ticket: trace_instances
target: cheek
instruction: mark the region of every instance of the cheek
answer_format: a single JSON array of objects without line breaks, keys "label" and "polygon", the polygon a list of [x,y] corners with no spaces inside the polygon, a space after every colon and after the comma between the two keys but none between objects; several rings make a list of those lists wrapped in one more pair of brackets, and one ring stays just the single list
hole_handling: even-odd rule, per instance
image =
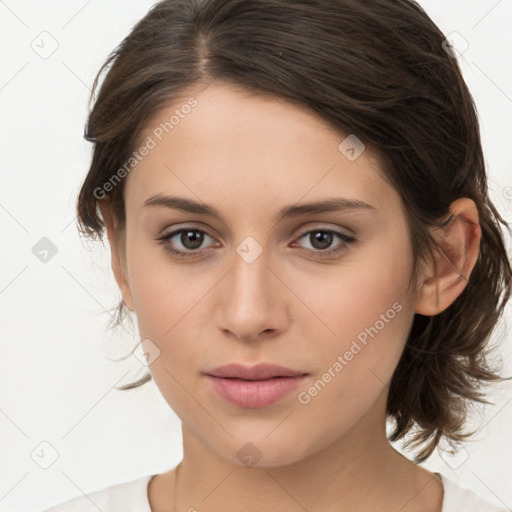
[{"label": "cheek", "polygon": [[209,279],[197,280],[191,285],[191,273],[184,271],[186,265],[172,264],[167,257],[163,248],[145,251],[141,246],[132,248],[131,258],[129,262],[130,287],[137,315],[137,323],[140,339],[151,339],[150,349],[156,354],[150,364],[150,372],[163,397],[179,417],[187,417],[199,414],[190,396],[197,396],[197,391],[194,387],[197,383],[196,376],[200,370],[197,365],[197,353],[201,351],[193,325],[200,309],[201,302],[209,288],[213,286],[215,280]]},{"label": "cheek", "polygon": [[326,340],[331,338],[339,343],[345,344],[361,334],[360,339],[364,342],[365,332],[376,324],[378,332],[375,339],[388,339],[390,343],[401,343],[399,334],[406,329],[412,314],[411,307],[416,296],[408,289],[410,275],[412,271],[412,253],[404,231],[403,236],[395,236],[392,243],[384,234],[363,248],[354,250],[352,254],[347,254],[340,264],[312,277],[304,274],[300,279],[296,279],[294,290],[312,309],[325,326]]},{"label": "cheek", "polygon": [[[408,288],[410,274],[412,270],[412,255],[405,233],[403,237],[396,237],[391,244],[383,236],[380,243],[375,243],[372,248],[346,259],[328,279],[319,280],[318,285],[304,282],[299,292],[314,309],[328,330],[323,328],[322,343],[318,343],[315,348],[318,376],[331,389],[332,399],[354,408],[363,407],[373,400],[390,380],[402,353],[414,315],[415,296]],[[314,332],[309,332],[309,337],[314,340]],[[317,328],[321,324],[314,322]]]},{"label": "cheek", "polygon": [[[137,322],[140,339],[149,339],[157,346],[160,355],[151,366],[151,372],[157,381],[161,375],[166,381],[170,379],[166,370],[174,374],[180,373],[190,375],[192,371],[197,372],[203,369],[198,367],[197,354],[203,352],[199,345],[208,341],[202,333],[210,328],[208,324],[212,317],[205,310],[209,297],[222,276],[223,270],[210,271],[206,269],[194,272],[190,264],[173,261],[164,248],[157,245],[134,245],[128,248],[128,268],[130,288],[137,316]],[[172,386],[172,378],[167,384]]]},{"label": "cheek", "polygon": [[[194,290],[198,287],[190,288],[190,273],[185,271],[185,265],[173,263],[170,256],[158,242],[154,240],[147,239],[147,235],[142,233],[127,237],[127,265],[129,285],[137,315],[137,319],[141,336],[163,339],[170,329],[184,316],[194,300]],[[198,293],[197,301],[201,298]]]}]

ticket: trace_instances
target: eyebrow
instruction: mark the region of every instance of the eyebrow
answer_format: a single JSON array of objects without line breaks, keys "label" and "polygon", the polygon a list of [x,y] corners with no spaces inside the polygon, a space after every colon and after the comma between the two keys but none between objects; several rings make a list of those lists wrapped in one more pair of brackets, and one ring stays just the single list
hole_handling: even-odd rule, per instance
[{"label": "eyebrow", "polygon": [[[377,210],[375,207],[361,200],[338,197],[333,198],[327,198],[319,201],[302,204],[286,206],[279,211],[276,218],[280,221],[286,218],[291,218],[307,214],[341,211],[352,210]],[[204,203],[197,202],[187,198],[175,196],[165,196],[161,194],[157,194],[150,197],[143,203],[143,207],[162,207],[179,210],[190,213],[216,217],[224,221],[223,217],[218,210],[211,206]]]}]

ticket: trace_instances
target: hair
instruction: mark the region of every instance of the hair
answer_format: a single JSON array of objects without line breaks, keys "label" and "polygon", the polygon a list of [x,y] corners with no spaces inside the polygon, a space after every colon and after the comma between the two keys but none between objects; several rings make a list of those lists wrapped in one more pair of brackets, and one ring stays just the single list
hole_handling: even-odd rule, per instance
[{"label": "hair", "polygon": [[[405,209],[413,258],[412,284],[421,261],[431,260],[438,242],[429,228],[444,228],[452,201],[466,196],[476,202],[482,234],[478,258],[463,291],[450,306],[436,316],[415,315],[404,350],[391,379],[387,403],[387,417],[394,420],[394,428],[388,439],[395,442],[416,430],[409,444],[421,448],[414,459],[418,463],[428,458],[443,437],[453,446],[474,433],[463,432],[472,402],[488,403],[480,389],[482,384],[505,379],[489,363],[491,335],[509,298],[512,273],[500,225],[511,230],[488,197],[488,187],[476,108],[453,52],[448,51],[443,33],[416,2],[407,0],[166,0],[156,3],[109,56],[95,77],[89,107],[97,93],[85,127],[84,138],[94,144],[91,165],[77,198],[77,225],[82,236],[101,241],[105,225],[98,207],[99,195],[107,197],[120,230],[125,229],[124,179],[110,188],[105,186],[133,154],[148,124],[158,111],[196,87],[219,81],[259,94],[268,94],[307,108],[341,133],[353,134],[380,153],[384,175],[400,195]],[[127,306],[120,300],[110,328],[122,325]],[[120,389],[132,389],[152,379],[150,374]]]}]

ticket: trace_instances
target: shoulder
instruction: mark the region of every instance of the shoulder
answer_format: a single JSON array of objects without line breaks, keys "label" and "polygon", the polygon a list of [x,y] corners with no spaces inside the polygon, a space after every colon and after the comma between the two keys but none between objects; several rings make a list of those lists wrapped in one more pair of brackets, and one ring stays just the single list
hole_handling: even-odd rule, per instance
[{"label": "shoulder", "polygon": [[504,507],[498,507],[479,497],[477,494],[470,490],[462,487],[457,484],[443,475],[438,473],[442,480],[444,488],[444,495],[442,508],[441,512],[507,512],[508,509]]},{"label": "shoulder", "polygon": [[83,494],[72,499],[61,503],[41,512],[98,512],[98,508],[103,512],[117,512],[122,509],[125,512],[151,512],[148,499],[147,490],[149,481],[153,475],[146,475],[146,476],[130,481],[112,485],[104,489],[87,494]]}]

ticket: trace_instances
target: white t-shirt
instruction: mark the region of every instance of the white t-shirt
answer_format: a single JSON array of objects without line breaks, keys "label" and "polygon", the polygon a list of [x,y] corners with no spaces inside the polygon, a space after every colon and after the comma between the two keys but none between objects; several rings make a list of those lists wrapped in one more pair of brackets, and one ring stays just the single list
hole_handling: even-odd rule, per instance
[{"label": "white t-shirt", "polygon": [[[153,475],[146,476],[127,482],[116,484],[99,491],[77,497],[48,509],[42,512],[96,512],[100,511],[105,512],[151,512],[148,496],[148,483]],[[435,473],[441,478],[444,488],[444,494],[441,512],[510,512],[505,508],[497,507],[483,500],[472,491],[461,487],[441,474]]]}]

